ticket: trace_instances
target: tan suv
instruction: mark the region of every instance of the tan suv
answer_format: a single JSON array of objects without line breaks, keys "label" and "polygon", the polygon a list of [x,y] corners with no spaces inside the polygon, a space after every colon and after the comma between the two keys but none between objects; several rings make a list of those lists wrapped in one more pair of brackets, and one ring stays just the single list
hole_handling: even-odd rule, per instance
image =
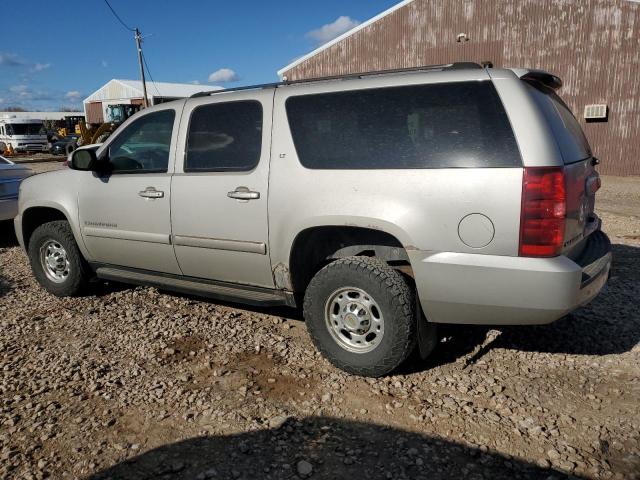
[{"label": "tan suv", "polygon": [[33,177],[22,183],[15,226],[19,240],[28,253],[35,276],[45,289],[59,296],[80,294],[90,277],[153,286],[215,298],[262,305],[303,305],[306,322],[316,346],[338,367],[356,374],[376,376],[391,372],[419,345],[424,356],[434,347],[437,323],[538,324],[552,322],[595,297],[607,280],[611,260],[610,245],[593,210],[595,194],[600,184],[593,155],[579,125],[555,90],[562,85],[559,78],[543,71],[489,69],[455,64],[399,73],[378,73],[338,79],[278,84],[211,92],[145,109],[128,120],[100,148],[75,151],[70,169]]}]

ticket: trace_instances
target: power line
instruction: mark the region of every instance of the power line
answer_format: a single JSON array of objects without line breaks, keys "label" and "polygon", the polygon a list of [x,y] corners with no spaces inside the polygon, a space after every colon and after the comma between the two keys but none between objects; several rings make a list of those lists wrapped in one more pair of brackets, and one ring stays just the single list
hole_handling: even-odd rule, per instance
[{"label": "power line", "polygon": [[[148,101],[145,77],[144,65],[146,65],[146,59],[143,64],[143,57],[141,44],[142,42],[142,37],[138,28],[133,28],[126,24],[110,4],[108,0],[104,0],[105,3],[116,18],[124,28],[134,33],[134,39],[135,39],[141,78],[143,90],[143,107],[148,108]],[[157,91],[157,87],[154,81],[154,86]]]},{"label": "power line", "polygon": [[110,4],[108,0],[103,0],[116,18],[122,25],[125,28],[130,31],[134,32],[135,30],[127,25],[121,18],[113,8]]},{"label": "power line", "polygon": [[150,78],[159,97],[163,97],[162,96],[156,84],[155,80],[154,80],[146,59],[146,57],[143,52],[142,55],[143,61]]}]

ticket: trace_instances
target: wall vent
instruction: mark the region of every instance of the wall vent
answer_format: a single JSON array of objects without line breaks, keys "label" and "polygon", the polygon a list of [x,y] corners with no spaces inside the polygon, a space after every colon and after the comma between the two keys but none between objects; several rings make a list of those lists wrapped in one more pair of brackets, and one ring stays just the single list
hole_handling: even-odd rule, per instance
[{"label": "wall vent", "polygon": [[584,120],[607,120],[608,108],[606,104],[591,104],[585,106],[584,113]]}]

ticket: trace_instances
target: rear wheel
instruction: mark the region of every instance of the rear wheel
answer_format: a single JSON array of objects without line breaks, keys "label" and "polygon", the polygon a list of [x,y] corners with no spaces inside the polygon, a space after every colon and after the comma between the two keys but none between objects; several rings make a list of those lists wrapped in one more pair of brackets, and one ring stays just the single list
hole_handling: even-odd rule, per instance
[{"label": "rear wheel", "polygon": [[28,254],[32,270],[37,280],[43,288],[54,295],[62,297],[79,295],[88,283],[89,273],[85,262],[78,248],[68,222],[64,221],[51,221],[36,228],[31,236],[28,247]]},{"label": "rear wheel", "polygon": [[398,272],[380,259],[368,257],[347,257],[329,264],[316,274],[307,288],[304,301],[304,316],[311,336],[316,346],[330,362],[339,368],[353,374],[376,377],[390,373],[406,359],[414,348],[416,340],[415,297],[413,290]]}]

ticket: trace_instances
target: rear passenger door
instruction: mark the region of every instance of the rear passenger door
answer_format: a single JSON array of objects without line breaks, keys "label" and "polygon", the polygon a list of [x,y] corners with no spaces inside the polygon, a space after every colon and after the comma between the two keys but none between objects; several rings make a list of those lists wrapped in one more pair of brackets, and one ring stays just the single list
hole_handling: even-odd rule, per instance
[{"label": "rear passenger door", "polygon": [[187,102],[183,115],[186,125],[180,132],[178,153],[175,172],[172,182],[171,215],[174,248],[179,265],[184,275],[221,281],[247,284],[270,288],[274,286],[268,250],[268,229],[267,206],[272,114],[273,90],[257,91],[215,95]]}]

